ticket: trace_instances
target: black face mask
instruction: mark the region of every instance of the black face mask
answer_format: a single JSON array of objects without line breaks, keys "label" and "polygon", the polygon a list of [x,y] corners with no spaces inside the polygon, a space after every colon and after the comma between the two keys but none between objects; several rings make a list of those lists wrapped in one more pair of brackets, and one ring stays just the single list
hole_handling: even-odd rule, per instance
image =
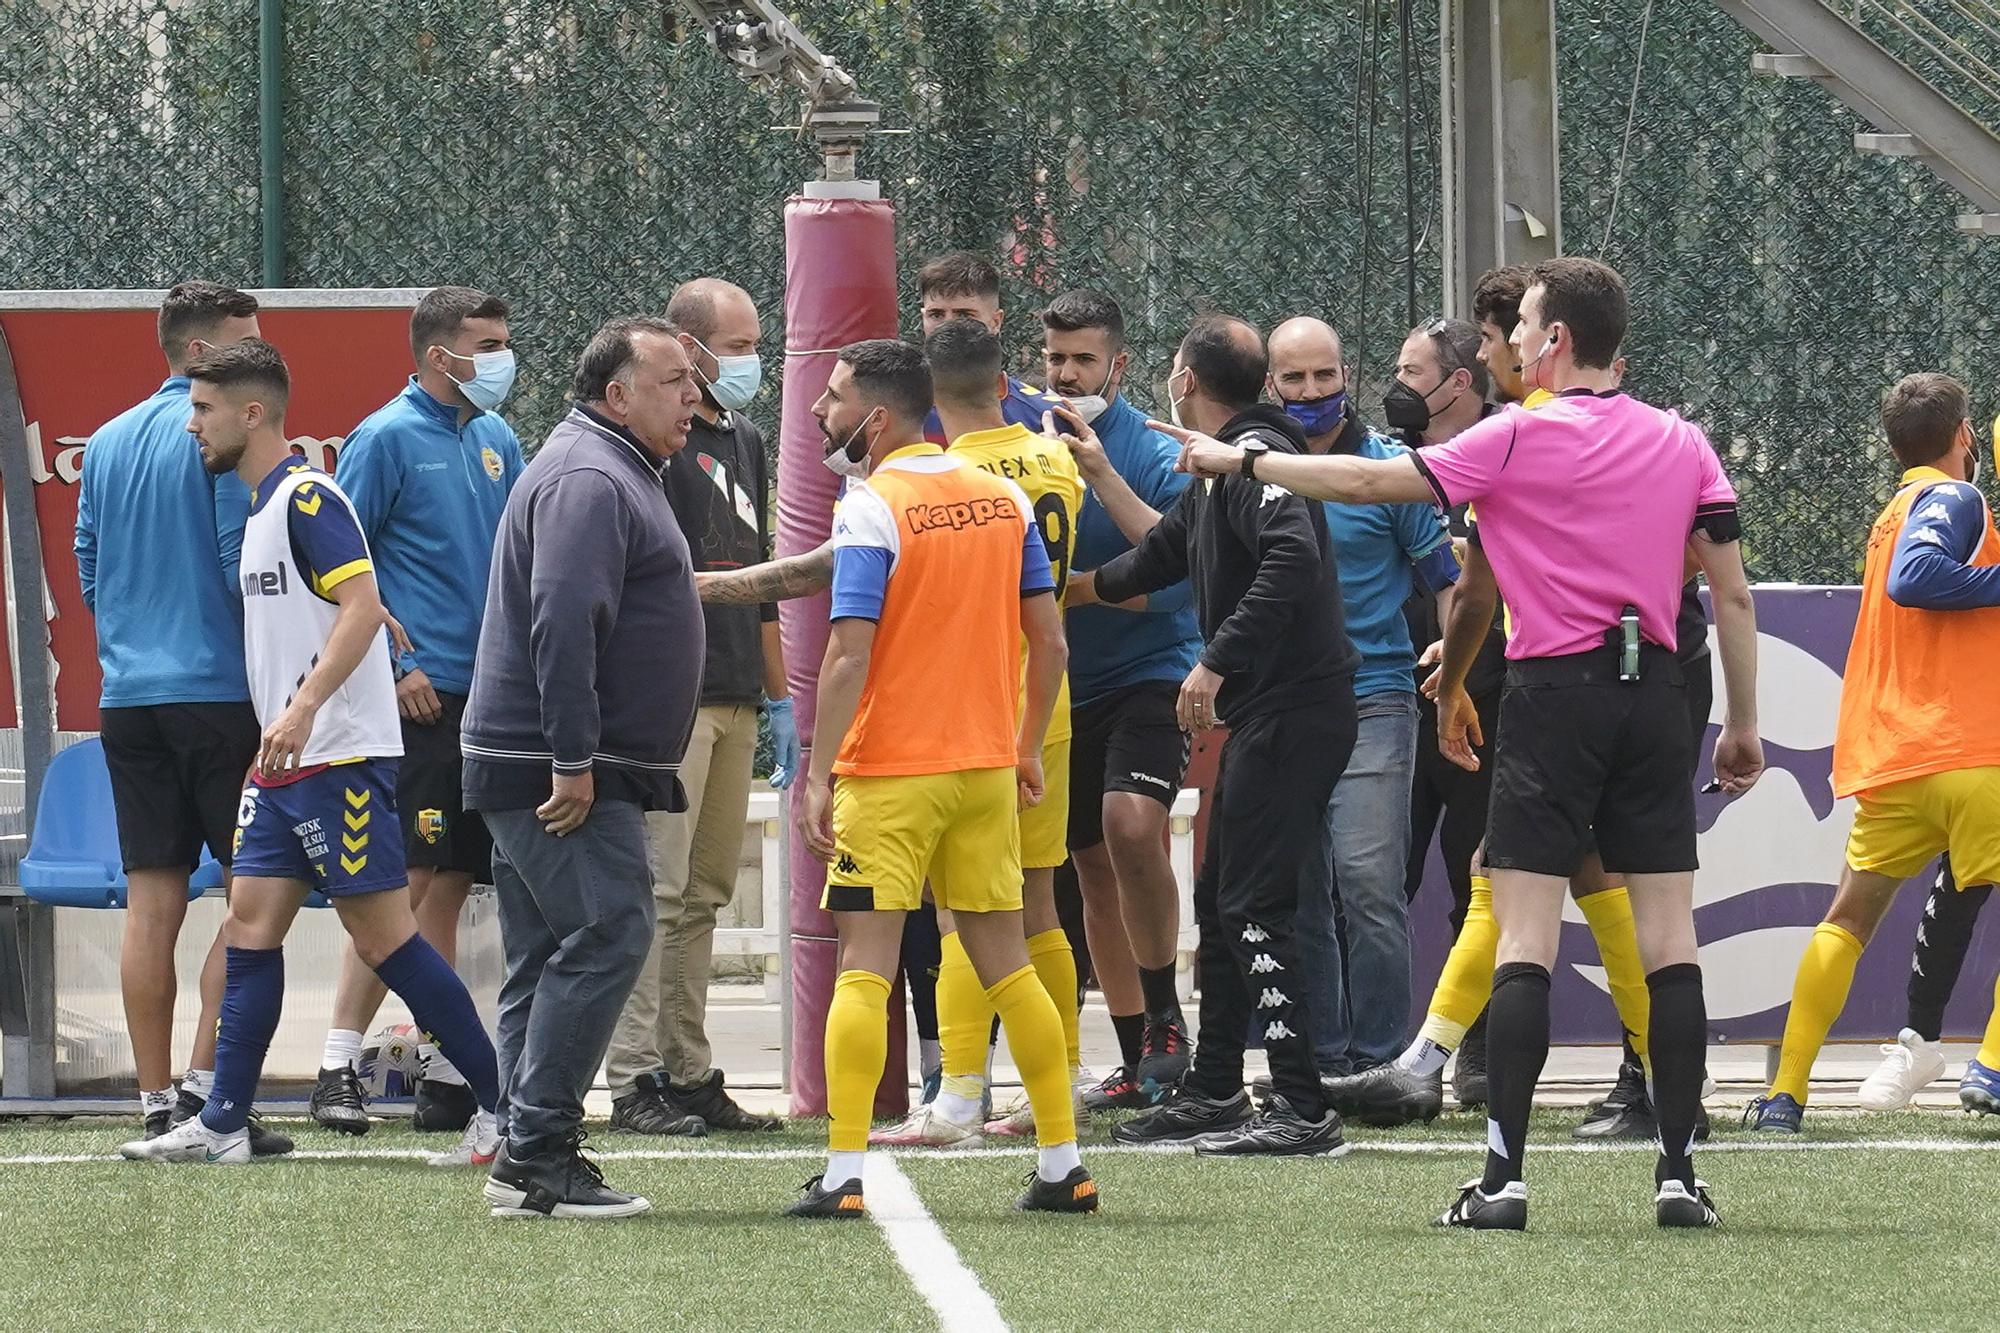
[{"label": "black face mask", "polygon": [[1432,413],[1426,397],[1398,378],[1383,397],[1384,420],[1389,427],[1396,430],[1422,432],[1432,421]]}]

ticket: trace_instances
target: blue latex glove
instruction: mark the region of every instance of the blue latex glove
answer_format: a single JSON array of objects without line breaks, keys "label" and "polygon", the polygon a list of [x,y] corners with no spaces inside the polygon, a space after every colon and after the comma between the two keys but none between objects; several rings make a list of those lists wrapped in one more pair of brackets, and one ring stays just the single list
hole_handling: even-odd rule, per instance
[{"label": "blue latex glove", "polygon": [[801,749],[794,713],[794,703],[790,697],[766,702],[766,712],[771,728],[774,745],[774,766],[770,779],[771,787],[781,790],[787,789],[795,779],[800,765]]}]

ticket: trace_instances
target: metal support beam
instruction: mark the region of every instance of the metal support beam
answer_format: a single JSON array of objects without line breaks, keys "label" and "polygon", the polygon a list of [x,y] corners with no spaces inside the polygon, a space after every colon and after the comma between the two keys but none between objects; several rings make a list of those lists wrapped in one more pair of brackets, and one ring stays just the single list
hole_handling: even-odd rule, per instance
[{"label": "metal support beam", "polygon": [[56,1033],[54,909],[20,897],[0,899],[0,1096],[46,1098],[56,1095]]},{"label": "metal support beam", "polygon": [[[4,332],[0,332],[0,489],[4,489],[7,550],[6,575],[11,581],[13,652],[18,677],[24,772],[23,830],[32,837],[42,783],[54,752],[54,674],[48,646],[43,564],[32,477],[40,460],[32,460],[15,365]],[[0,1096],[52,1096],[55,1090],[56,1037],[54,910],[21,898],[0,899],[0,1074]]]},{"label": "metal support beam", "polygon": [[1898,157],[1916,157],[1924,155],[1926,149],[1915,136],[1907,134],[1875,133],[1855,133],[1854,144],[1856,150]]},{"label": "metal support beam", "polygon": [[273,288],[286,286],[285,215],[283,160],[284,0],[260,0],[258,84],[262,284]]},{"label": "metal support beam", "polygon": [[1554,0],[1441,0],[1441,77],[1445,239],[1445,305],[1448,312],[1464,314],[1479,275],[1491,268],[1549,258],[1562,252]]},{"label": "metal support beam", "polygon": [[[1983,213],[2000,212],[2000,138],[1821,0],[1714,0],[1717,6],[1781,54],[1776,60],[1804,58],[1825,73],[1815,76],[1823,87],[1884,134],[1910,134],[1923,145],[1924,164]],[[1752,58],[1756,68],[1766,69],[1773,57]]]}]

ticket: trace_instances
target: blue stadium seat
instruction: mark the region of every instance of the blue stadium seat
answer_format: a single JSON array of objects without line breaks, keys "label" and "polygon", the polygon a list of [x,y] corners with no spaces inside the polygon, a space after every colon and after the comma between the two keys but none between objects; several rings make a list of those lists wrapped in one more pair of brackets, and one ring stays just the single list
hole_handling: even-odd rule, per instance
[{"label": "blue stadium seat", "polygon": [[[124,908],[127,894],[108,774],[101,741],[93,737],[74,744],[55,756],[44,779],[30,848],[19,867],[21,886],[29,898],[53,905],[98,908]],[[222,869],[205,847],[203,860],[190,879],[189,900],[223,884]]]}]

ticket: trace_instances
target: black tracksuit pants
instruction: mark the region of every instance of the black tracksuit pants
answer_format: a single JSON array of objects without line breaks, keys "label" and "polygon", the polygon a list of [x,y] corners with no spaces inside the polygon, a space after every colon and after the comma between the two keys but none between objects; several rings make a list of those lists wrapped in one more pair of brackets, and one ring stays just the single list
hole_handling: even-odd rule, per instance
[{"label": "black tracksuit pants", "polygon": [[1275,1087],[1301,1115],[1317,1120],[1325,1111],[1293,928],[1303,881],[1315,873],[1327,805],[1356,740],[1356,711],[1351,692],[1312,705],[1258,715],[1232,726],[1223,746],[1204,855],[1194,892],[1202,989],[1199,1036],[1189,1085],[1206,1096],[1231,1097],[1242,1089],[1245,1039],[1253,1024],[1261,1031]]},{"label": "black tracksuit pants", "polygon": [[1923,916],[1919,922],[1907,990],[1909,1027],[1929,1042],[1940,1040],[1946,1010],[1964,962],[1978,916],[1991,894],[1991,885],[1979,885],[1959,890],[1946,859],[1927,898]]}]

